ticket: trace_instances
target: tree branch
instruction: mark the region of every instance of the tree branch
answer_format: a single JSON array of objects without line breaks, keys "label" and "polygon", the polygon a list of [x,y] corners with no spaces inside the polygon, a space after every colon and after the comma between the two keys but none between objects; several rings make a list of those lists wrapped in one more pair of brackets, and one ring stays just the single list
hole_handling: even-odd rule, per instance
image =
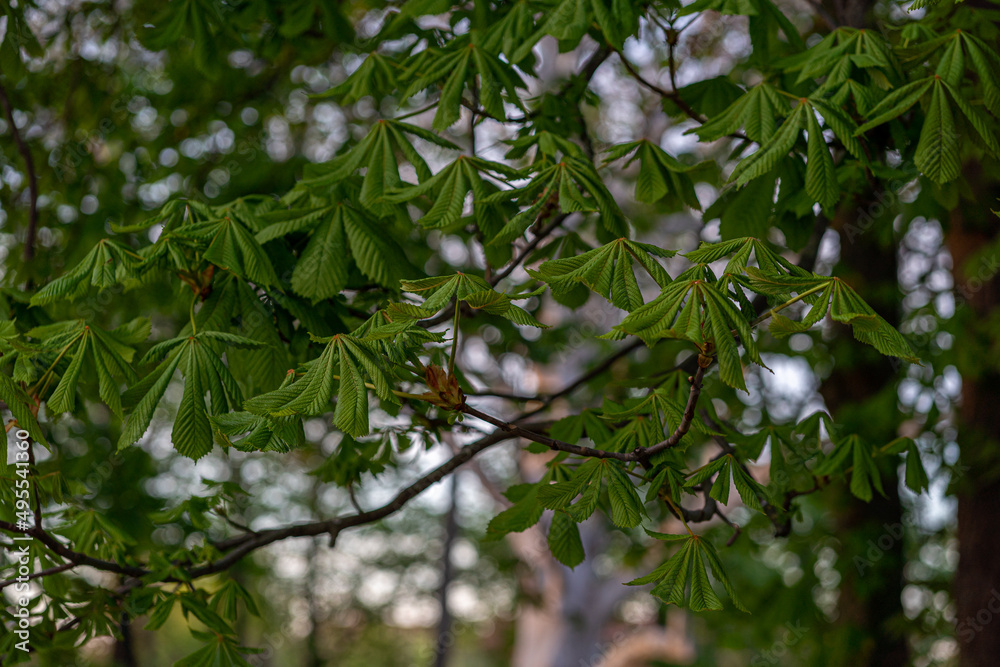
[{"label": "tree branch", "polygon": [[590,458],[613,459],[625,462],[637,462],[648,468],[650,458],[658,453],[675,446],[690,429],[693,422],[696,405],[701,392],[703,380],[707,367],[699,366],[691,382],[691,388],[683,416],[677,427],[669,437],[649,448],[639,447],[630,452],[614,452],[587,447],[561,441],[544,434],[535,432],[520,426],[516,423],[505,421],[464,404],[460,407],[459,411],[487,422],[495,426],[500,430],[545,445],[551,449]]},{"label": "tree branch", "polygon": [[10,131],[19,152],[24,160],[29,186],[29,214],[28,225],[25,238],[25,246],[23,255],[25,262],[30,262],[34,256],[34,249],[37,231],[38,213],[37,207],[38,197],[38,183],[34,160],[29,148],[23,139],[14,121],[13,108],[6,91],[2,84],[0,84],[0,104],[3,108]]}]

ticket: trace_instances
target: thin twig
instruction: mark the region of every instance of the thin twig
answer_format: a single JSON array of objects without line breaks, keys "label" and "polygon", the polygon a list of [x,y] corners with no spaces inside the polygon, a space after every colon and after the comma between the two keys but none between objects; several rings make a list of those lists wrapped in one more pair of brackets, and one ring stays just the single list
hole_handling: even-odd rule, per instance
[{"label": "thin twig", "polygon": [[38,199],[38,180],[33,157],[29,148],[23,139],[14,121],[13,109],[5,88],[0,83],[0,103],[3,107],[9,128],[18,150],[24,161],[28,179],[29,193],[29,217],[25,240],[25,246],[23,254],[24,262],[30,262],[34,256],[34,249],[37,231],[38,213],[37,203]]}]

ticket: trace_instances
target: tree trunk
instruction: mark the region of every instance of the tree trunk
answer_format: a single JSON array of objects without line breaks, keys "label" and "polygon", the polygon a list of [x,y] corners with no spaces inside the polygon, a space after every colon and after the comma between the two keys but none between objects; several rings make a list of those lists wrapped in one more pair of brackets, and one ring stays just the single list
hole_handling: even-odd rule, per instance
[{"label": "tree trunk", "polygon": [[954,346],[962,352],[960,370],[963,382],[958,422],[961,462],[965,473],[958,480],[958,522],[959,562],[954,584],[956,604],[956,639],[960,645],[960,667],[984,667],[997,664],[1000,654],[1000,530],[997,523],[1000,513],[1000,369],[989,361],[996,358],[996,319],[1000,312],[1000,289],[998,253],[979,253],[997,240],[1000,221],[989,210],[989,202],[997,201],[997,184],[982,182],[982,171],[977,164],[969,164],[964,171],[975,196],[974,202],[964,202],[952,212],[946,241],[952,256],[958,318],[965,303],[969,318]]},{"label": "tree trunk", "polygon": [[[883,465],[881,470],[885,495],[875,494],[869,503],[854,498],[846,488],[829,489],[840,497],[835,509],[836,535],[844,544],[837,631],[829,635],[827,663],[880,667],[908,665],[908,651],[904,635],[892,629],[893,622],[902,616],[903,567],[904,563],[902,513],[895,465]],[[842,350],[851,345],[853,353],[838,355],[837,367],[821,388],[827,407],[844,433],[865,433],[873,444],[882,445],[896,438],[900,419],[890,416],[897,412],[895,377],[899,367],[870,348],[859,348],[849,328],[844,325],[840,343]],[[841,229],[840,276],[863,295],[879,314],[894,326],[899,322],[899,296],[895,247],[894,243],[880,243],[878,226],[892,223],[884,219],[863,233],[852,234],[849,227]],[[855,211],[846,207],[834,224],[839,227],[853,223]],[[861,205],[875,202],[875,197],[868,197]]]}]

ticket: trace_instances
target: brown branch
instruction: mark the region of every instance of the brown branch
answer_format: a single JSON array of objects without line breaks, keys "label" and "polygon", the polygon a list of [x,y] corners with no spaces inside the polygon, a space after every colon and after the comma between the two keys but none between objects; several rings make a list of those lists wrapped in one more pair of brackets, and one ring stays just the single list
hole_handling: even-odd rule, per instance
[{"label": "brown branch", "polygon": [[[378,521],[396,512],[412,499],[484,450],[515,437],[514,433],[498,430],[462,448],[450,459],[399,492],[391,501],[376,509],[327,520],[262,531],[252,535],[243,535],[217,545],[220,550],[230,550],[228,554],[203,566],[190,570],[189,575],[193,579],[223,571],[251,552],[269,544],[292,537],[313,536],[329,534],[334,541],[341,530]],[[549,423],[530,425],[534,428],[547,428]]]},{"label": "brown branch", "polygon": [[642,340],[636,339],[613,354],[589,371],[581,375],[558,391],[552,394],[539,398],[543,405],[523,415],[522,418],[530,417],[544,410],[556,400],[573,392],[579,387],[602,374],[607,370],[617,361],[643,345]]},{"label": "brown branch", "polygon": [[136,577],[140,577],[149,573],[145,568],[133,566],[125,566],[115,562],[100,559],[74,551],[65,545],[45,530],[34,527],[23,529],[12,523],[0,521],[0,530],[12,533],[30,536],[36,539],[53,552],[76,565],[86,565],[99,570]]},{"label": "brown branch", "polygon": [[[629,62],[622,53],[619,52],[619,58],[625,68],[632,77],[642,85],[661,96],[672,101],[683,113],[700,124],[704,124],[707,120],[685,101],[677,90],[669,91],[651,82],[642,76]],[[735,132],[728,135],[733,138],[747,141],[751,141],[746,135],[740,132]],[[675,75],[671,68],[671,79],[673,80]]]},{"label": "brown branch", "polygon": [[[622,53],[618,52],[619,58],[625,68],[632,77],[642,85],[661,96],[670,100],[687,115],[692,119],[702,124],[707,121],[683,99],[677,90],[669,91],[649,81],[638,72],[625,57]],[[671,69],[671,76],[673,79],[673,72]]]},{"label": "brown branch", "polygon": [[648,467],[650,458],[658,453],[675,446],[690,429],[693,422],[696,405],[701,392],[703,380],[707,367],[699,366],[691,382],[691,389],[681,422],[668,438],[650,447],[639,447],[630,452],[615,452],[597,449],[565,442],[520,426],[516,423],[505,421],[464,404],[457,410],[493,425],[500,430],[544,445],[555,451],[561,451],[589,458],[612,459],[627,462],[638,462]]},{"label": "brown branch", "polygon": [[45,569],[37,572],[33,572],[23,576],[0,581],[0,590],[17,583],[40,578],[60,573],[79,566],[76,563],[68,562],[61,565]]},{"label": "brown branch", "polygon": [[632,453],[606,451],[568,443],[522,427],[514,423],[503,420],[466,405],[461,405],[458,411],[480,419],[497,427],[499,431],[545,445],[551,449],[591,458],[614,459],[622,461],[633,461],[637,460]]},{"label": "brown branch", "polygon": [[38,180],[33,157],[29,148],[23,139],[14,121],[13,108],[6,91],[2,84],[0,84],[0,104],[3,108],[10,131],[19,152],[24,160],[29,186],[29,218],[25,241],[25,246],[23,255],[25,262],[29,262],[33,259],[35,242],[37,232],[38,212],[37,206],[38,198]]},{"label": "brown branch", "polygon": [[[378,521],[401,509],[407,502],[475,456],[482,451],[517,436],[507,431],[498,430],[462,448],[450,459],[399,492],[393,500],[378,508],[368,511],[327,520],[246,534],[215,544],[219,550],[230,552],[219,559],[188,570],[187,577],[192,580],[225,570],[253,551],[286,538],[329,534],[334,538],[341,530]],[[76,565],[85,565],[101,570],[138,578],[150,573],[146,568],[135,566],[125,566],[114,562],[101,560],[69,549],[47,532],[36,528],[22,529],[11,523],[0,521],[0,530],[12,533],[29,535],[37,539],[52,551]],[[530,425],[531,428],[548,428],[549,422]],[[179,580],[171,577],[162,581],[174,582]]]},{"label": "brown branch", "polygon": [[[569,217],[568,214],[560,214],[537,232],[532,239],[508,265],[491,279],[490,284],[495,286],[514,271],[535,250],[542,240],[550,234],[556,229]],[[536,225],[544,220],[537,220]]]},{"label": "brown branch", "polygon": [[673,433],[667,439],[648,448],[639,448],[635,450],[639,457],[637,460],[644,463],[648,463],[650,456],[675,446],[690,429],[693,422],[696,407],[703,385],[704,376],[709,366],[699,363],[694,375],[691,379],[691,388],[681,421]]}]

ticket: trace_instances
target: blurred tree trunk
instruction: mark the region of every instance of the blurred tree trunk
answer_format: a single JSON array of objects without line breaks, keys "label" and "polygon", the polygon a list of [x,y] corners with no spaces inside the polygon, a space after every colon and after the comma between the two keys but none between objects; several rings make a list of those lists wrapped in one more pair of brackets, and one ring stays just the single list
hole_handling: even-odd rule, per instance
[{"label": "blurred tree trunk", "polygon": [[[838,631],[829,635],[827,663],[877,667],[908,665],[908,650],[903,632],[891,626],[903,618],[901,598],[904,562],[902,512],[895,464],[881,467],[885,496],[876,493],[869,504],[857,499],[843,486],[826,492],[838,497],[834,505],[836,536],[845,543],[837,624]],[[821,392],[836,424],[846,433],[861,432],[868,433],[873,445],[880,446],[896,438],[900,420],[895,389],[899,365],[872,351],[856,345],[851,331],[845,325],[833,347],[836,365],[832,374],[822,385]],[[851,233],[859,212],[871,210],[878,198],[873,194],[842,209],[833,224],[840,232],[840,261],[836,272],[855,289],[864,294],[874,309],[895,327],[900,319],[896,248],[891,239],[891,219],[882,219],[860,234]]]},{"label": "blurred tree trunk", "polygon": [[965,667],[995,666],[1000,658],[1000,532],[997,522],[1000,512],[1000,372],[996,362],[997,320],[1000,315],[1000,284],[997,251],[984,251],[998,241],[1000,221],[988,208],[1000,195],[998,184],[984,181],[979,164],[966,164],[965,175],[971,186],[971,202],[961,202],[951,213],[946,241],[952,256],[957,305],[956,318],[966,318],[954,346],[959,352],[962,391],[958,422],[961,462],[965,473],[958,480],[958,524],[959,562],[954,584],[956,604],[956,635],[960,648],[960,666]]},{"label": "blurred tree trunk", "polygon": [[689,664],[694,658],[693,646],[682,630],[672,627],[648,626],[630,629],[615,618],[618,605],[634,591],[622,584],[634,576],[618,573],[608,578],[594,571],[593,564],[608,540],[607,529],[594,519],[580,525],[582,541],[589,558],[572,570],[561,565],[552,558],[546,546],[543,531],[536,527],[519,534],[511,535],[514,551],[532,570],[521,582],[529,598],[521,607],[517,622],[515,645],[511,663],[512,667],[616,667],[656,660],[677,664]]},{"label": "blurred tree trunk", "polygon": [[439,590],[439,607],[440,613],[435,650],[434,667],[444,667],[448,664],[449,650],[453,645],[454,639],[452,632],[452,625],[453,621],[448,604],[448,590],[453,579],[453,569],[451,557],[451,551],[458,534],[457,511],[458,477],[454,475],[451,480],[450,503],[445,519],[441,566],[441,582]]},{"label": "blurred tree trunk", "polygon": [[114,663],[116,667],[137,667],[137,663],[135,657],[134,636],[132,630],[131,621],[127,613],[121,614],[120,626],[121,638],[115,642],[114,657]]}]

